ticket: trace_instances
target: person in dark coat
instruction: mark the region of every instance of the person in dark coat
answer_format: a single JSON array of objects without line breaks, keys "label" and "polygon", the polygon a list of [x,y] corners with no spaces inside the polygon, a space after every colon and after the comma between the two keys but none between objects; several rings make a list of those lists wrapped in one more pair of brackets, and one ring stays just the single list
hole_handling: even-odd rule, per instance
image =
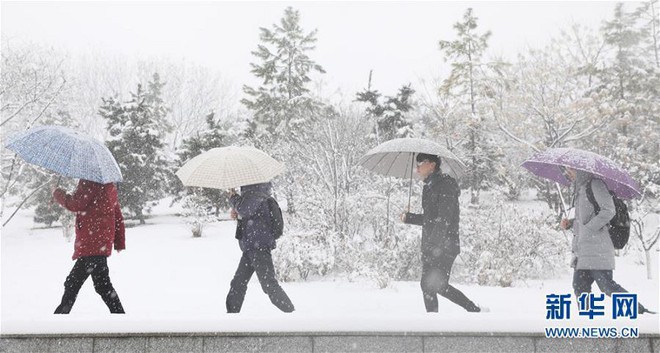
[{"label": "person in dark coat", "polygon": [[437,295],[439,294],[462,307],[469,312],[480,312],[481,308],[469,299],[460,291],[448,283],[453,263],[460,252],[459,231],[459,207],[458,198],[460,194],[460,189],[455,179],[441,172],[440,167],[441,161],[438,156],[420,153],[416,156],[417,166],[417,172],[424,180],[422,199],[423,214],[416,214],[408,212],[402,214],[401,218],[404,223],[422,226],[421,256],[422,262],[422,271],[421,286],[425,305],[427,312],[438,312],[438,302]]},{"label": "person in dark coat", "polygon": [[249,281],[255,272],[263,290],[269,297],[272,303],[282,311],[288,313],[293,312],[295,308],[290,299],[281,287],[275,277],[275,271],[271,254],[271,250],[276,248],[272,218],[267,200],[271,194],[271,183],[262,183],[242,186],[240,196],[230,189],[230,202],[232,206],[231,217],[237,220],[237,226],[236,237],[239,241],[240,248],[243,253],[226,299],[227,313],[240,313]]},{"label": "person in dark coat", "polygon": [[75,227],[76,233],[74,249],[72,259],[76,261],[64,284],[65,290],[60,305],[55,309],[55,314],[69,314],[75,302],[80,289],[91,274],[95,289],[108,307],[111,313],[124,314],[124,309],[110,279],[107,257],[111,255],[113,247],[119,252],[125,249],[125,226],[118,199],[117,188],[113,183],[103,184],[81,179],[76,190],[73,195],[69,195],[62,189],[55,189],[53,193],[54,200],[68,210],[76,213]]},{"label": "person in dark coat", "polygon": [[[575,212],[575,219],[562,219],[560,226],[564,230],[572,229],[574,234],[572,245],[572,258],[571,265],[574,269],[573,287],[577,299],[584,293],[590,293],[594,282],[598,285],[599,289],[608,296],[616,292],[623,293],[627,292],[623,287],[613,280],[613,271],[615,267],[615,251],[607,225],[616,213],[614,202],[604,182],[590,173],[566,167],[560,167],[564,176],[574,184],[575,188],[574,202]],[[587,195],[587,189],[590,185],[594,200],[598,205],[600,209],[598,213]],[[654,313],[638,302],[638,314]]]}]

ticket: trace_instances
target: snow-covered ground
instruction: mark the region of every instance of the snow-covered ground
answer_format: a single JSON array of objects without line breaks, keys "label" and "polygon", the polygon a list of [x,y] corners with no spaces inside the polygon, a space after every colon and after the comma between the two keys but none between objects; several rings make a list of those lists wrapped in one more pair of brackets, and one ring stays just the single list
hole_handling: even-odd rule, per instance
[{"label": "snow-covered ground", "polygon": [[[232,276],[241,254],[234,238],[234,222],[222,222],[205,227],[203,238],[192,238],[186,224],[169,210],[160,207],[146,225],[127,228],[127,250],[117,255],[115,251],[109,259],[111,277],[126,310],[127,315],[111,315],[94,290],[90,279],[86,282],[70,315],[52,315],[63,293],[63,282],[73,264],[71,257],[73,244],[63,239],[61,229],[34,228],[31,211],[22,211],[1,232],[0,331],[4,334],[30,333],[183,332],[244,331],[257,332],[280,331],[366,331],[519,332],[542,333],[544,327],[572,327],[619,326],[638,327],[641,333],[659,333],[659,315],[644,315],[635,320],[578,317],[574,297],[570,320],[546,321],[546,294],[567,294],[572,292],[570,271],[556,280],[532,281],[510,288],[457,285],[470,298],[492,311],[485,313],[469,313],[440,297],[440,314],[425,314],[419,285],[415,282],[396,282],[387,289],[379,289],[370,282],[352,282],[338,278],[303,283],[282,283],[298,310],[292,314],[280,313],[269,301],[254,277],[249,287],[242,314],[225,314],[224,302]],[[651,309],[660,310],[658,280],[646,280],[646,269],[629,258],[618,258],[615,279],[631,292],[638,293],[640,300]]]}]

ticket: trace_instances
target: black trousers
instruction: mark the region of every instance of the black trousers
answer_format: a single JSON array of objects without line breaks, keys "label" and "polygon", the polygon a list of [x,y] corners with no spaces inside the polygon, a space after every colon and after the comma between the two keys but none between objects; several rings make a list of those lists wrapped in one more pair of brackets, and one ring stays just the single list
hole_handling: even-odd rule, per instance
[{"label": "black trousers", "polygon": [[109,270],[106,256],[91,256],[87,257],[82,257],[78,258],[73,267],[64,284],[65,291],[60,304],[55,310],[55,314],[69,314],[75,302],[80,289],[89,276],[91,275],[95,289],[108,307],[111,313],[124,313],[124,309],[116,292],[113,287],[109,277]]},{"label": "black trousers", "polygon": [[[575,292],[576,298],[579,298],[582,293],[591,293],[592,285],[595,281],[601,292],[611,297],[612,293],[625,293],[629,292],[613,280],[613,270],[575,270],[573,278],[573,288]],[[638,313],[645,313],[647,310],[642,304],[638,302]]]},{"label": "black trousers", "polygon": [[455,260],[456,256],[446,256],[444,254],[436,257],[430,256],[422,256],[422,272],[421,285],[425,306],[427,312],[438,312],[438,300],[437,295],[439,294],[454,303],[462,307],[469,312],[479,312],[481,309],[460,291],[448,283],[450,278],[451,269]]},{"label": "black trousers", "polygon": [[270,250],[252,250],[243,253],[234,277],[231,283],[231,287],[226,299],[226,307],[228,313],[239,313],[242,307],[248,283],[255,271],[259,281],[263,290],[269,297],[271,302],[277,307],[284,312],[292,312],[295,308],[291,301],[287,295],[276,280],[274,267]]}]

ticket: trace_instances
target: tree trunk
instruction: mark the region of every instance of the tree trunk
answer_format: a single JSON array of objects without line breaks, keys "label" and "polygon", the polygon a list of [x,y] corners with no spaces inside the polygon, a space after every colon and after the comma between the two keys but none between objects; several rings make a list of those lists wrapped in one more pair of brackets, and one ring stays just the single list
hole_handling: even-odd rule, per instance
[{"label": "tree trunk", "polygon": [[658,43],[658,31],[656,27],[656,20],[658,19],[656,14],[655,5],[653,1],[652,0],[650,4],[652,16],[651,24],[652,22],[652,35],[654,46],[654,50],[656,65],[656,67],[660,68],[660,59]]},{"label": "tree trunk", "polygon": [[479,203],[479,191],[477,188],[473,187],[472,189],[471,187],[471,204],[476,205],[480,204]]},{"label": "tree trunk", "polygon": [[653,279],[653,268],[651,258],[651,249],[644,249],[646,261],[647,275],[647,279],[649,279],[649,280]]},{"label": "tree trunk", "polygon": [[199,222],[195,222],[192,226],[192,237],[194,238],[198,238],[202,237],[203,225],[203,223]]},{"label": "tree trunk", "polygon": [[146,224],[146,222],[142,210],[140,210],[137,215],[137,217],[139,220],[139,224],[142,225]]},{"label": "tree trunk", "polygon": [[295,214],[296,213],[294,200],[293,197],[293,192],[289,186],[286,186],[285,189],[286,198],[287,202],[287,213],[291,214]]}]

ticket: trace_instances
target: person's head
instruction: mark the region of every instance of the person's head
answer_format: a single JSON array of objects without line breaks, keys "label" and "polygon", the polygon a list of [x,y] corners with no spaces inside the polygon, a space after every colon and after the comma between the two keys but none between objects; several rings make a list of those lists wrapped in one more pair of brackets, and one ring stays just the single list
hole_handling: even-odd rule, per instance
[{"label": "person's head", "polygon": [[576,178],[577,178],[577,174],[576,170],[569,167],[563,166],[559,166],[559,168],[563,176],[571,182],[575,182]]},{"label": "person's head", "polygon": [[430,175],[439,170],[441,164],[441,160],[437,155],[433,155],[429,154],[419,153],[416,157],[416,170],[419,176],[423,179],[427,178]]}]

